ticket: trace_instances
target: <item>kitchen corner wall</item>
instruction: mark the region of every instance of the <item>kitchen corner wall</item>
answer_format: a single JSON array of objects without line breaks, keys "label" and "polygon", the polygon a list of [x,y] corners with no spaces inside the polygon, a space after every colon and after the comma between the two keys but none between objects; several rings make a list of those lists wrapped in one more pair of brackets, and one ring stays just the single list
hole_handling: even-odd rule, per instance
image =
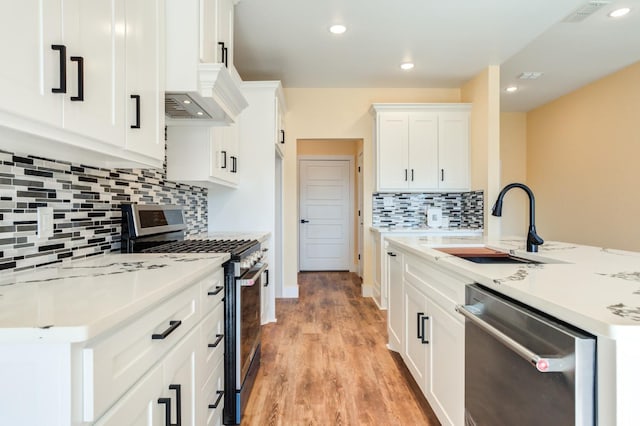
[{"label": "kitchen corner wall", "polygon": [[443,193],[373,193],[373,204],[372,225],[378,227],[403,227],[416,228],[426,225],[426,208],[431,207],[438,207],[442,209],[442,216],[448,218],[450,228],[466,228],[483,229],[484,204],[482,191],[473,191],[469,192]]},{"label": "kitchen corner wall", "polygon": [[[207,189],[166,181],[166,165],[162,170],[122,169],[110,170],[31,156],[0,151],[0,270],[20,270],[120,250],[120,203],[156,204],[176,204],[184,206],[189,235],[207,231]],[[54,236],[40,241],[36,234],[37,226],[36,217],[37,207],[52,207],[54,212]]]}]

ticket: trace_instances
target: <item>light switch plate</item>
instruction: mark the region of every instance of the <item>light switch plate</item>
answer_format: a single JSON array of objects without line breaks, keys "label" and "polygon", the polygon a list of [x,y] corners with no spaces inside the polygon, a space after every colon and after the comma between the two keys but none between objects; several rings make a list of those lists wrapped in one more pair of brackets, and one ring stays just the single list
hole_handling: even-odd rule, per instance
[{"label": "light switch plate", "polygon": [[393,197],[389,196],[385,196],[384,198],[383,196],[383,204],[385,207],[389,207],[393,206]]},{"label": "light switch plate", "polygon": [[53,236],[53,207],[37,207],[37,235],[38,239],[45,239]]}]

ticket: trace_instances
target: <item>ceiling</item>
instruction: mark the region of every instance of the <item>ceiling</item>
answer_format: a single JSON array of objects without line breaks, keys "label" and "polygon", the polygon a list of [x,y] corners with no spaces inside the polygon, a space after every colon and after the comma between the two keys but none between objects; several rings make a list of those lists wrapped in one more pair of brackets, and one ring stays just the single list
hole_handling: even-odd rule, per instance
[{"label": "ceiling", "polygon": [[[571,13],[590,2],[582,0],[310,0],[241,0],[236,6],[234,63],[243,80],[281,80],[285,88],[355,87],[408,88],[414,87],[457,88],[490,65],[501,65],[501,111],[527,111],[635,62],[640,60],[640,0],[596,0],[604,5],[580,22],[563,22]],[[623,6],[632,7],[631,14],[615,20],[607,16],[610,11]],[[329,34],[328,27],[337,23],[347,25],[347,31],[340,35]],[[543,72],[537,80],[519,80],[521,72]],[[415,63],[415,69],[403,72],[398,65],[408,61]],[[514,94],[503,90],[513,83],[520,88]]]}]

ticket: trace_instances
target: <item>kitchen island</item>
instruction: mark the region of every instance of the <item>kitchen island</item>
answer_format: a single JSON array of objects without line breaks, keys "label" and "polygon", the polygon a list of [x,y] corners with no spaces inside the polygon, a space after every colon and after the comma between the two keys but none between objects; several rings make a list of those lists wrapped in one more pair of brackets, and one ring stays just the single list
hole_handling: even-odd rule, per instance
[{"label": "kitchen island", "polygon": [[205,424],[204,418],[216,415],[221,419],[222,404],[215,410],[207,409],[223,386],[223,306],[224,286],[222,264],[230,258],[228,254],[172,254],[108,254],[15,273],[4,274],[0,280],[0,381],[5,385],[0,392],[0,415],[3,424],[42,425],[126,424],[142,418],[156,425],[165,417],[163,404],[181,393],[183,418],[197,419],[197,424]]},{"label": "kitchen island", "polygon": [[[391,237],[389,241],[390,250],[405,254],[404,270],[426,267],[437,270],[446,276],[447,286],[441,289],[451,303],[444,303],[446,314],[463,324],[461,317],[455,310],[454,302],[462,305],[465,284],[478,283],[590,333],[597,337],[597,417],[599,425],[636,425],[640,416],[640,409],[636,401],[634,389],[640,379],[640,369],[636,360],[640,350],[640,253],[585,246],[570,243],[548,242],[541,246],[538,253],[527,253],[524,249],[524,241],[517,239],[490,240],[476,237]],[[541,263],[493,264],[478,264],[438,249],[486,247]],[[397,344],[393,342],[393,333],[390,325],[390,347],[397,350]],[[460,400],[456,403],[454,418],[459,419]],[[393,317],[391,312],[388,320],[392,325]]]}]

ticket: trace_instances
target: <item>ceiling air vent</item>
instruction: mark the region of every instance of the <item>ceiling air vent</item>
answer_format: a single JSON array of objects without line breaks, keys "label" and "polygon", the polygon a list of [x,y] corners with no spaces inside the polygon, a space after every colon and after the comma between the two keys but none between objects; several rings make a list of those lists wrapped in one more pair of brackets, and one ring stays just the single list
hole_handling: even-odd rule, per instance
[{"label": "ceiling air vent", "polygon": [[211,119],[212,117],[191,97],[185,94],[177,94],[165,93],[165,114],[172,119]]},{"label": "ceiling air vent", "polygon": [[562,22],[569,23],[576,23],[582,21],[605,6],[611,4],[611,0],[592,0],[574,10],[571,14],[566,17]]}]

